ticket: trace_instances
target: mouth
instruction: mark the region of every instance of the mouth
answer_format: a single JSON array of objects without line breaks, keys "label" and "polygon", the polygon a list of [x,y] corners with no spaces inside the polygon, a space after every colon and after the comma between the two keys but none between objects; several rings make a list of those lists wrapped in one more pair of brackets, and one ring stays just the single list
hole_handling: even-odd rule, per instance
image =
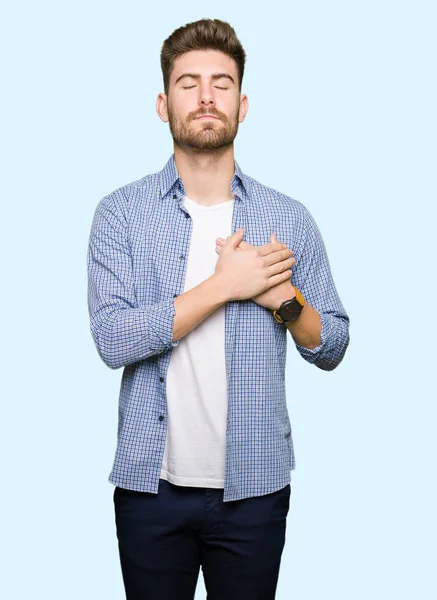
[{"label": "mouth", "polygon": [[212,119],[218,120],[216,119],[218,118],[211,115],[202,115],[198,117],[194,120]]}]

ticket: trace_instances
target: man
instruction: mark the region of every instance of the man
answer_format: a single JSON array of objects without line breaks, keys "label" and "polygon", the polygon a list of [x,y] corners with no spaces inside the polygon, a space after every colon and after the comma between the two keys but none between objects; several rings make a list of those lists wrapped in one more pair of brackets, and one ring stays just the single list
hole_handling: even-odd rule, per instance
[{"label": "man", "polygon": [[115,485],[114,504],[121,566],[127,599],[193,599],[201,564],[209,599],[269,600],[275,597],[290,497],[290,472],[296,465],[285,395],[285,368],[287,329],[302,357],[325,371],[337,367],[348,346],[348,319],[334,286],[324,245],[314,220],[302,204],[244,175],[234,158],[234,139],[248,109],[248,97],[240,92],[246,55],[230,24],[217,20],[201,20],[177,29],[163,44],[161,59],[165,92],[158,95],[156,106],[159,117],[170,126],[175,150],[163,170],[120,188],[102,199],[97,207],[91,231],[88,259],[91,331],[101,358],[113,369],[124,367],[120,393],[118,443],[110,481]]}]

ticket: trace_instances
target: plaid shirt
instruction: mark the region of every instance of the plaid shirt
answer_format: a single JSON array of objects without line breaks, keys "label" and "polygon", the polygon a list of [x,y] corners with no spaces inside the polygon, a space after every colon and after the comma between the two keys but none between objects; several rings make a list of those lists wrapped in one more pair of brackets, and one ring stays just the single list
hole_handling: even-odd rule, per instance
[{"label": "plaid shirt", "polygon": [[[116,486],[157,494],[167,430],[166,376],[172,350],[180,341],[172,342],[174,315],[174,298],[183,292],[192,226],[191,218],[182,203],[184,187],[172,155],[162,171],[145,177],[118,189],[101,199],[95,211],[88,247],[88,299],[91,333],[102,360],[113,370],[124,366],[119,401],[117,447],[109,481]],[[291,427],[286,403],[285,372],[288,329],[277,322],[270,311],[249,300],[227,302],[225,308],[225,360],[228,398],[224,502],[267,494],[280,489],[290,482],[290,471],[296,468]],[[305,298],[322,316],[321,344],[315,349],[295,346],[305,360],[324,370],[333,370],[342,360],[349,341],[349,320],[336,291],[323,241],[313,217],[301,203],[244,175],[236,162],[231,184],[231,190],[235,197],[232,220],[232,232],[244,226],[244,240],[255,246],[269,244],[271,231],[293,251],[296,262],[293,268],[292,283],[301,290]]]}]

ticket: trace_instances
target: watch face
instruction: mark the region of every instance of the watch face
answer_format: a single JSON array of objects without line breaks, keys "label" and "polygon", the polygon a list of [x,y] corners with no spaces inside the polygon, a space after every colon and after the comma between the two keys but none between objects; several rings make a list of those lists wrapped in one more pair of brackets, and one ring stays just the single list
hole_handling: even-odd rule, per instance
[{"label": "watch face", "polygon": [[296,319],[301,313],[302,307],[299,303],[295,297],[293,299],[284,304],[281,309],[279,314],[284,321],[292,321]]}]

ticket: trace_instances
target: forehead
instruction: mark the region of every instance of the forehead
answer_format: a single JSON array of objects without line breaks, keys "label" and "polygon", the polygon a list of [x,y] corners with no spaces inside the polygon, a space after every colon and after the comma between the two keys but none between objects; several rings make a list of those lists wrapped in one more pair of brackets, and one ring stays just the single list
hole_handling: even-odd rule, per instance
[{"label": "forehead", "polygon": [[228,72],[237,82],[237,67],[235,61],[229,56],[221,51],[213,50],[192,50],[180,56],[175,60],[173,70],[171,75],[170,82],[172,83],[181,75],[185,72],[197,73],[204,77],[216,72]]}]

